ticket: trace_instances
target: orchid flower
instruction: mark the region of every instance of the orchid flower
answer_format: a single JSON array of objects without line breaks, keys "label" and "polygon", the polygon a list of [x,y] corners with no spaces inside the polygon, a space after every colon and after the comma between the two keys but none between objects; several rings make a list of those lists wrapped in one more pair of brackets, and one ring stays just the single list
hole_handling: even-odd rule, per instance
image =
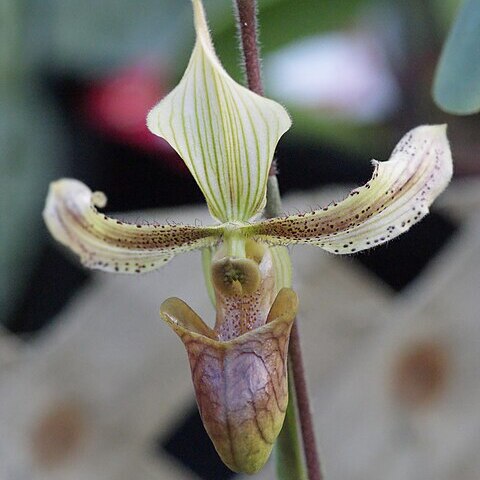
[{"label": "orchid flower", "polygon": [[267,460],[283,423],[288,399],[286,358],[290,331],[297,310],[297,297],[291,288],[290,260],[285,245],[311,244],[336,254],[349,254],[382,244],[405,232],[428,213],[429,206],[448,184],[452,174],[452,161],[444,126],[420,126],[406,134],[386,162],[373,161],[374,175],[365,185],[352,191],[344,200],[313,212],[257,221],[265,205],[268,174],[276,145],[291,124],[289,116],[282,106],[239,85],[224,70],[215,53],[200,0],[193,0],[196,43],[185,73],[177,87],[150,111],[146,124],[153,133],[167,140],[183,159],[204,194],[211,215],[218,222],[210,226],[139,224],[126,223],[99,213],[97,209],[106,206],[106,196],[100,192],[93,192],[78,180],[62,179],[51,184],[43,216],[52,235],[78,255],[85,266],[103,271],[135,274],[157,269],[178,254],[195,249],[206,251],[207,278],[216,304],[216,321],[212,329],[182,299],[170,298],[162,304],[160,314],[182,340],[188,353],[198,406],[206,429],[223,461],[233,470],[251,473],[258,471]]}]

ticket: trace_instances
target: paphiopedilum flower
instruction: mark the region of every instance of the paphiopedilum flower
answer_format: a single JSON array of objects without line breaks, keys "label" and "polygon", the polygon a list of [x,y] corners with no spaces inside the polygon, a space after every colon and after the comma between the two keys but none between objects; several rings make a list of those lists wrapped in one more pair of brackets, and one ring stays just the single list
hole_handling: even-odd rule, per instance
[{"label": "paphiopedilum flower", "polygon": [[279,103],[259,96],[238,84],[228,76],[215,54],[200,0],[193,0],[196,42],[188,67],[178,86],[149,113],[147,123],[151,131],[167,140],[183,159],[203,192],[212,216],[218,222],[212,226],[139,224],[126,223],[99,213],[96,209],[106,206],[104,193],[94,192],[77,180],[65,179],[52,183],[44,212],[45,221],[53,236],[74,251],[86,266],[110,272],[141,273],[159,268],[177,254],[195,249],[206,250],[207,277],[216,305],[216,323],[211,328],[183,301],[172,297],[162,304],[161,315],[183,341],[188,352],[199,409],[206,428],[224,462],[233,470],[251,473],[260,469],[266,461],[282,425],[288,400],[286,359],[290,329],[296,313],[297,297],[290,288],[290,265],[286,245],[309,243],[334,253],[351,253],[385,243],[406,231],[428,213],[429,206],[449,182],[452,172],[452,161],[444,126],[421,126],[407,133],[386,162],[374,162],[373,176],[365,185],[352,191],[343,201],[309,213],[257,221],[265,205],[267,180],[276,144],[291,124],[288,114]]}]

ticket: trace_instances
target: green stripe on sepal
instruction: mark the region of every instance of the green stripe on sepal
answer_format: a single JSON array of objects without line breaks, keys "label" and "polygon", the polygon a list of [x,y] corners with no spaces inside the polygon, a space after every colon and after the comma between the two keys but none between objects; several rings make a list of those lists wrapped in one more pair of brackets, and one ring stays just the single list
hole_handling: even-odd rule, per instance
[{"label": "green stripe on sepal", "polygon": [[280,137],[289,129],[291,122],[286,110],[276,102],[257,95],[234,81],[222,67],[215,53],[200,0],[193,0],[196,36],[196,43],[188,67],[179,85],[150,112],[146,123],[153,133],[166,139],[182,158],[196,180],[205,197],[212,215],[220,221],[247,221],[262,211],[265,204],[267,179],[275,148]]}]

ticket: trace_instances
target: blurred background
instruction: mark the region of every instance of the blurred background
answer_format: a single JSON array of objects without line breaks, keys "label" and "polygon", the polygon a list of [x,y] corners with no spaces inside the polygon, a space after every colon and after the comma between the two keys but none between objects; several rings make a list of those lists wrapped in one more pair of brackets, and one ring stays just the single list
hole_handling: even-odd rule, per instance
[{"label": "blurred background", "polygon": [[[209,221],[199,189],[169,144],[150,134],[145,127],[146,112],[178,83],[195,41],[189,0],[83,0],[0,0],[0,480],[73,479],[240,479],[220,464],[197,416],[184,347],[158,317],[159,304],[170,295],[183,298],[208,321],[214,314],[203,285],[199,253],[182,256],[160,271],[133,278],[89,272],[51,240],[40,217],[49,182],[60,177],[75,177],[108,195],[107,212],[126,220]],[[277,148],[280,184],[287,211],[315,208],[343,196],[350,186],[364,183],[371,175],[370,158],[387,159],[394,145],[407,130],[423,123],[448,123],[456,174],[448,191],[438,200],[430,216],[404,236],[381,248],[345,258],[332,257],[317,249],[297,247],[292,252],[301,307],[300,319],[317,429],[327,479],[434,479],[477,480],[480,475],[480,375],[480,311],[477,300],[480,283],[480,144],[478,115],[459,117],[443,113],[431,99],[432,80],[441,50],[461,1],[457,0],[345,0],[337,3],[318,0],[258,0],[266,94],[287,106],[295,124]],[[204,0],[217,52],[229,73],[239,81],[243,80],[231,3],[224,0]],[[273,461],[256,478],[275,479]]]}]

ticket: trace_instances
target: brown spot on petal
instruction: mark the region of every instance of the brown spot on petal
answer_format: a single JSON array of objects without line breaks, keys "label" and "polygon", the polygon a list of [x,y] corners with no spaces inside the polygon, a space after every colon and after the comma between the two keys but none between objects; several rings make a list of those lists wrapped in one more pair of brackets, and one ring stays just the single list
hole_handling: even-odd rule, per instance
[{"label": "brown spot on petal", "polygon": [[411,407],[423,407],[431,404],[438,399],[445,390],[448,380],[449,361],[448,354],[443,345],[432,341],[423,341],[408,346],[399,354],[395,361],[393,371],[393,392],[396,399],[406,406]]},{"label": "brown spot on petal", "polygon": [[39,465],[45,468],[54,468],[65,463],[73,457],[78,451],[83,443],[88,429],[86,416],[83,408],[75,402],[71,401],[64,401],[52,405],[43,415],[34,426],[31,435],[31,443],[32,453],[35,460]]}]

